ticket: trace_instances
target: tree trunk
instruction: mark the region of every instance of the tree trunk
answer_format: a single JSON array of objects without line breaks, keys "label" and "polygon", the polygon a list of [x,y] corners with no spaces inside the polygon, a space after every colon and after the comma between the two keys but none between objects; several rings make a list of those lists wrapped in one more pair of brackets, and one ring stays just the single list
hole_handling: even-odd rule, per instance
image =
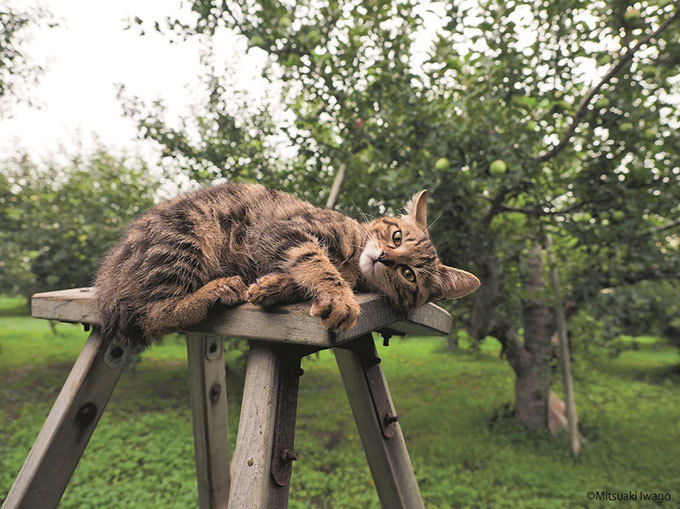
[{"label": "tree trunk", "polygon": [[502,301],[502,269],[496,256],[489,256],[483,265],[482,286],[476,293],[470,318],[466,328],[474,338],[481,339],[488,335],[495,337],[502,345],[502,354],[516,373],[515,394],[515,413],[518,421],[528,427],[547,429],[550,380],[550,371],[551,349],[550,338],[554,330],[553,317],[547,305],[544,293],[545,289],[540,245],[536,245],[529,252],[521,267],[521,281],[524,298],[521,307],[524,330],[524,345],[519,338],[517,327],[495,311]]},{"label": "tree trunk", "polygon": [[447,350],[450,351],[454,351],[458,350],[459,347],[458,332],[457,330],[452,330],[447,337]]},{"label": "tree trunk", "polygon": [[495,327],[495,322],[496,308],[501,300],[500,292],[502,276],[500,262],[496,256],[489,256],[482,262],[482,272],[479,276],[483,282],[481,286],[475,293],[469,320],[466,324],[466,328],[473,338],[480,340],[489,335],[491,330]]},{"label": "tree trunk", "polygon": [[524,328],[524,349],[527,355],[517,364],[516,395],[515,410],[517,420],[528,427],[539,428],[548,428],[548,404],[549,400],[551,347],[550,338],[554,329],[552,314],[546,304],[542,261],[541,256],[541,246],[537,244],[530,251],[521,268],[521,278],[524,297],[522,301],[522,316]]}]

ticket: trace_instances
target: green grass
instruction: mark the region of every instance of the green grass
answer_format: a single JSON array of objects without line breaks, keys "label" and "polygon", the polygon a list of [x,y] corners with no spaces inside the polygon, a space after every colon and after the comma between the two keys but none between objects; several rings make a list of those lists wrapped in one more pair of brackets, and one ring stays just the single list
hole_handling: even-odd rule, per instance
[{"label": "green grass", "polygon": [[[587,440],[579,461],[570,458],[565,438],[524,431],[510,419],[500,419],[490,426],[491,416],[513,399],[514,376],[491,340],[484,343],[478,353],[463,351],[453,354],[444,351],[444,339],[428,338],[394,339],[388,349],[377,344],[426,507],[501,507],[540,508],[585,507],[588,490],[671,492],[673,507],[680,498],[680,358],[676,349],[656,341],[641,340],[639,349],[627,351],[614,360],[602,356],[575,364],[576,399],[583,432]],[[188,397],[185,348],[181,338],[172,337],[143,354],[140,363],[124,374],[62,500],[62,508],[114,508],[197,507],[191,420]],[[380,507],[332,354],[323,352],[302,361],[305,374],[301,379],[296,444],[302,458],[294,465],[290,508],[334,508]],[[6,315],[0,319],[0,500],[4,499],[87,335],[80,327],[59,324],[56,337],[46,321]],[[243,377],[241,368],[228,372],[229,423],[232,451],[236,434]],[[0,299],[0,310],[12,307]],[[227,352],[232,361],[237,352]]]},{"label": "green grass", "polygon": [[22,297],[0,297],[0,317],[17,316],[24,316],[30,314],[26,298]]}]

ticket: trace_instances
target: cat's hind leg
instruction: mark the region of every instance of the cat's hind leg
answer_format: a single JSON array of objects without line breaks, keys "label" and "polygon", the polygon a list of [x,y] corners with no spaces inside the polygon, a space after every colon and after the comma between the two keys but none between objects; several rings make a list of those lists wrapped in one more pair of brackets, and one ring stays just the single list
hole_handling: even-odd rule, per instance
[{"label": "cat's hind leg", "polygon": [[145,335],[149,338],[154,338],[195,324],[205,319],[211,306],[219,302],[226,305],[234,305],[244,302],[247,289],[240,275],[215,279],[209,282],[193,293],[181,297],[165,299],[148,305],[142,319],[141,325]]}]

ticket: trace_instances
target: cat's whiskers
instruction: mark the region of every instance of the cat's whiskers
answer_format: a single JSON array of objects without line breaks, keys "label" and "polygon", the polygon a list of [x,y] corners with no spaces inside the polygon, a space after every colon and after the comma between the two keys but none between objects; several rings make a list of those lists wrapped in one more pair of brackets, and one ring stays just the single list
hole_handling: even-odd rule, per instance
[{"label": "cat's whiskers", "polygon": [[438,216],[428,225],[428,230],[441,218],[443,214],[447,209],[444,209],[446,210],[440,212]]},{"label": "cat's whiskers", "polygon": [[369,222],[369,215],[372,221],[375,217],[365,213],[353,200],[351,200],[353,205],[357,208],[362,217],[364,222]]}]

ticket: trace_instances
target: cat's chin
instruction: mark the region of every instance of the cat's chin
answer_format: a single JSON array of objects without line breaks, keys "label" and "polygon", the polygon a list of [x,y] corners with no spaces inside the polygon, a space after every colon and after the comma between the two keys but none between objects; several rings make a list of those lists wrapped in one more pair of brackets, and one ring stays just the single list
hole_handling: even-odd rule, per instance
[{"label": "cat's chin", "polygon": [[360,256],[359,263],[360,272],[367,286],[374,291],[380,291],[377,280],[376,273],[376,263],[381,253],[378,244],[373,240],[369,240]]}]

